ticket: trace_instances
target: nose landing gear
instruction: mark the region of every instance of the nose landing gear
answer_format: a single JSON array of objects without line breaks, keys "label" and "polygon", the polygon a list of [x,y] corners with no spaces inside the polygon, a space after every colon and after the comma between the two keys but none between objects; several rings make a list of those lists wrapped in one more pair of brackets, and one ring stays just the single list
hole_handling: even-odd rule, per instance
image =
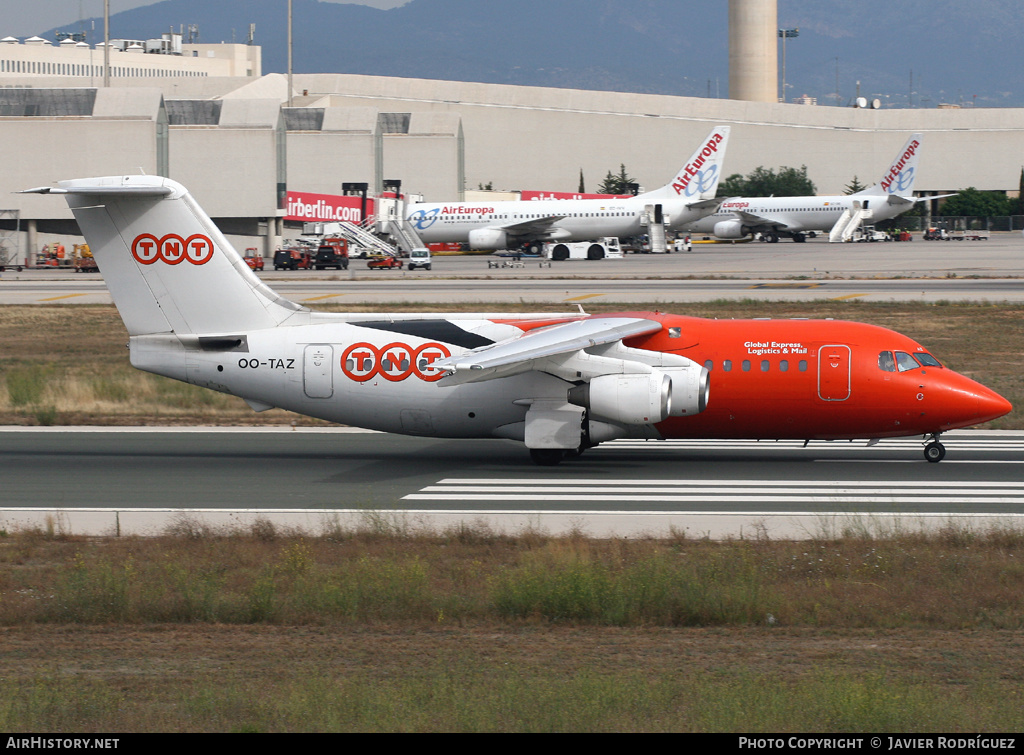
[{"label": "nose landing gear", "polygon": [[938,441],[939,433],[936,433],[931,436],[931,441],[927,443],[924,449],[924,458],[930,463],[938,463],[945,457],[946,451],[945,446]]}]

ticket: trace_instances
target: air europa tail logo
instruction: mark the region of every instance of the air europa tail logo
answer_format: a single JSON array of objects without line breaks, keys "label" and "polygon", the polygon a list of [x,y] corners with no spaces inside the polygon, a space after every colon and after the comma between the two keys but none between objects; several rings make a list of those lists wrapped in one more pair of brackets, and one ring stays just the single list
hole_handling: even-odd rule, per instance
[{"label": "air europa tail logo", "polygon": [[214,247],[210,238],[202,234],[194,234],[186,239],[177,234],[167,234],[159,239],[151,234],[141,234],[132,241],[131,252],[135,260],[144,265],[150,265],[159,261],[169,265],[179,265],[183,260],[195,265],[203,265],[213,257]]},{"label": "air europa tail logo", "polygon": [[889,194],[909,192],[912,186],[915,171],[915,167],[906,167],[913,157],[920,146],[918,140],[913,140],[902,155],[892,165],[880,184],[883,190]]},{"label": "air europa tail logo", "polygon": [[719,168],[717,163],[702,171],[702,167],[718,152],[718,146],[725,138],[719,133],[715,133],[697,155],[693,161],[687,164],[673,182],[672,187],[678,195],[692,196],[710,191],[717,179]]}]

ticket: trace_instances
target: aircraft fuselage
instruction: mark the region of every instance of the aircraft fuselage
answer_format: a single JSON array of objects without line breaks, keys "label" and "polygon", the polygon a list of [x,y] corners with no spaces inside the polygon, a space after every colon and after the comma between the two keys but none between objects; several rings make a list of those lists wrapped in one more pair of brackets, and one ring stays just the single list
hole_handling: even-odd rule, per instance
[{"label": "aircraft fuselage", "polygon": [[[660,322],[664,327],[657,334],[625,340],[629,348],[684,356],[710,371],[710,395],[704,412],[628,429],[631,436],[658,438],[839,439],[874,438],[937,433],[990,420],[1011,410],[1008,402],[987,388],[938,364],[918,342],[891,330],[859,323],[825,320],[714,320],[648,313],[628,313]],[[339,423],[388,432],[439,437],[507,437],[506,428],[523,421],[527,407],[517,401],[539,396],[564,397],[574,383],[536,371],[465,385],[438,385],[445,372],[431,368],[433,362],[561,320],[502,320],[452,317],[411,316],[389,321],[311,324],[248,332],[229,350],[217,350],[217,344],[168,352],[166,348],[152,348],[163,335],[132,338],[132,363],[139,368],[243,397],[258,407],[275,406]]]}]

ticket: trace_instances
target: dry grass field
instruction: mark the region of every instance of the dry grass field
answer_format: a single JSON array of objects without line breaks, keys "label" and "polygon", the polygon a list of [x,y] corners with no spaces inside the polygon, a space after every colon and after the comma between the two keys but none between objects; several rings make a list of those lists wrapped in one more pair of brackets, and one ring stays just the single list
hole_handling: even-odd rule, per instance
[{"label": "dry grass field", "polygon": [[914,732],[1017,732],[1024,728],[1024,532],[947,530],[937,534],[807,541],[598,541],[527,534],[511,537],[466,530],[407,538],[369,529],[309,536],[277,532],[266,522],[247,532],[217,533],[182,523],[159,538],[82,539],[35,531],[0,537],[0,728],[5,731],[100,732],[195,731],[437,731]]}]

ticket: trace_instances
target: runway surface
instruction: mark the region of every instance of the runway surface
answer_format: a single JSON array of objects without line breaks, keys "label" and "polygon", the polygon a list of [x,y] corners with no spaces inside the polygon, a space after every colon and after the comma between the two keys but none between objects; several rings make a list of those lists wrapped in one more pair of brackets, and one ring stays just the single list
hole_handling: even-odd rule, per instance
[{"label": "runway surface", "polygon": [[442,529],[467,524],[508,532],[530,529],[553,533],[577,530],[596,537],[681,533],[694,537],[803,537],[866,531],[878,533],[959,524],[975,527],[1024,524],[1024,433],[987,431],[949,433],[943,437],[949,453],[939,465],[923,461],[921,439],[890,440],[868,447],[862,443],[791,442],[619,441],[605,444],[555,468],[534,467],[520,444],[414,438],[345,430],[235,429],[156,430],[11,428],[0,431],[0,526],[11,529],[28,526],[59,527],[76,534],[154,534],[183,519],[244,528],[260,517],[316,534],[328,528]]}]

